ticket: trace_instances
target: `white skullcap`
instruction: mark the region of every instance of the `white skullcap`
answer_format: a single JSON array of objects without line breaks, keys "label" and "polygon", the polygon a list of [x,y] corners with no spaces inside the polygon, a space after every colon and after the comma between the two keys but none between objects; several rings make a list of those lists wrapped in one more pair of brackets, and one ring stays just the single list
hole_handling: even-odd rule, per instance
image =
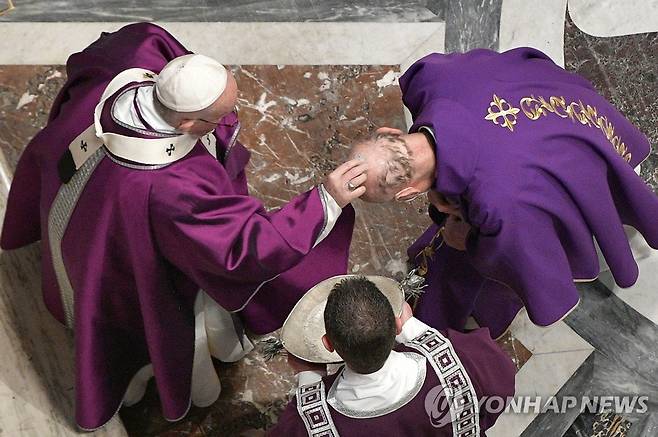
[{"label": "white skullcap", "polygon": [[169,109],[179,112],[192,112],[201,110],[206,108],[216,101],[226,88],[228,76],[226,68],[215,60],[203,55],[195,54],[190,54],[175,58],[164,67],[156,80],[155,89],[158,100]]}]

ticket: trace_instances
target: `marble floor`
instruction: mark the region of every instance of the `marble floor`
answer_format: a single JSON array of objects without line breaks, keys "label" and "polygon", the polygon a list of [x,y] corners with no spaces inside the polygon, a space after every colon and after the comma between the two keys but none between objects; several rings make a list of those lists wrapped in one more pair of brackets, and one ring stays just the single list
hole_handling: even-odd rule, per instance
[{"label": "marble floor", "polygon": [[[60,2],[13,1],[15,8],[0,16],[0,216],[16,162],[25,144],[45,123],[51,102],[66,78],[64,63],[67,56],[95,39],[100,31],[114,29],[133,20],[155,20],[163,24],[193,50],[208,54],[233,67],[240,89],[240,116],[245,127],[240,140],[253,151],[249,172],[251,192],[262,199],[268,207],[276,207],[320,180],[344,155],[349,143],[383,125],[404,128],[408,121],[402,105],[396,79],[412,61],[432,51],[447,52],[483,47],[501,50],[528,44],[545,51],[567,69],[585,76],[650,138],[653,145],[658,144],[658,0],[633,0],[623,8],[608,0],[410,0],[326,0],[222,1],[184,2],[173,0],[150,2],[64,0]],[[517,364],[517,393],[525,395],[648,395],[649,411],[609,419],[578,412],[503,415],[488,436],[589,436],[593,423],[614,422],[628,436],[658,436],[658,260],[655,253],[640,259],[641,278],[634,287],[619,290],[605,273],[594,283],[580,285],[582,303],[568,318],[546,330],[533,326],[522,312],[500,344]],[[39,248],[35,246],[0,254],[0,345],[4,356],[0,363],[0,436],[72,436],[73,373],[71,337],[46,313],[40,298]],[[162,418],[156,393],[151,386],[144,401],[122,411],[100,434],[140,436],[258,436],[274,423],[293,386],[293,376],[282,356],[266,361],[259,346],[241,362],[233,364],[216,363],[224,387],[219,401],[207,408],[193,408],[181,422],[169,423]],[[357,221],[349,268],[354,272],[401,276],[405,268],[405,249],[428,223],[423,200],[405,206],[356,204]],[[655,149],[642,166],[641,177],[658,192],[658,154]],[[225,44],[215,44],[219,34]]]}]

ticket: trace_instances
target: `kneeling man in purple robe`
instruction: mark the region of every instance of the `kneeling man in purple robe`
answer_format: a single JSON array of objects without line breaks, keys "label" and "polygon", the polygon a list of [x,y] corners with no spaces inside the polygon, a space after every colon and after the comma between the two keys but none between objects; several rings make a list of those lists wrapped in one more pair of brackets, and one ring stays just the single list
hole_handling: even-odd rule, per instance
[{"label": "kneeling man in purple robe", "polygon": [[633,169],[650,154],[650,145],[646,137],[596,91],[588,81],[557,66],[544,54],[532,48],[519,48],[503,53],[480,49],[461,54],[432,54],[414,63],[400,79],[403,100],[414,120],[408,134],[389,128],[379,129],[380,136],[356,145],[352,153],[370,163],[365,201],[407,200],[429,190],[430,215],[435,223],[409,249],[410,259],[429,284],[415,311],[420,319],[437,328],[463,329],[470,315],[496,337],[502,335],[523,306],[534,323],[545,327],[565,317],[580,301],[574,281],[593,281],[600,272],[598,246],[618,286],[629,287],[637,280],[638,270],[623,225],[635,228],[652,248],[658,248],[658,198]]},{"label": "kneeling man in purple robe", "polygon": [[324,184],[298,196],[277,211],[267,212],[260,201],[249,196],[244,170],[250,154],[237,140],[241,128],[234,109],[238,90],[231,72],[212,59],[191,53],[161,27],[142,22],[102,36],[90,46],[67,61],[68,80],[55,101],[46,127],[30,142],[20,159],[10,192],[1,241],[2,249],[13,249],[41,240],[44,302],[51,313],[75,332],[76,368],[76,422],[87,431],[104,425],[122,405],[136,403],[142,396],[149,377],[154,376],[166,420],[181,420],[192,404],[205,407],[216,400],[221,388],[210,357],[233,362],[253,348],[242,328],[242,322],[259,334],[277,329],[300,296],[314,283],[346,271],[354,214],[349,203],[364,192],[365,165],[356,161],[344,164],[329,175]]},{"label": "kneeling man in purple robe", "polygon": [[[284,325],[284,344],[289,350],[289,361],[298,372],[299,386],[294,397],[269,435],[295,437],[343,436],[480,436],[495,423],[508,398],[514,395],[515,367],[510,359],[491,338],[485,327],[464,334],[453,330],[437,330],[413,317],[410,306],[404,300],[399,285],[387,278],[341,277],[326,287],[323,330],[318,326],[313,309],[319,306],[315,298],[299,322],[298,339],[287,337]],[[335,374],[323,377],[323,368],[292,357],[292,352],[308,359],[323,358],[315,349],[322,347],[346,363]],[[490,403],[500,407],[491,412],[485,406]],[[393,306],[401,307],[401,312],[394,311]],[[297,306],[290,317],[295,317]]]}]

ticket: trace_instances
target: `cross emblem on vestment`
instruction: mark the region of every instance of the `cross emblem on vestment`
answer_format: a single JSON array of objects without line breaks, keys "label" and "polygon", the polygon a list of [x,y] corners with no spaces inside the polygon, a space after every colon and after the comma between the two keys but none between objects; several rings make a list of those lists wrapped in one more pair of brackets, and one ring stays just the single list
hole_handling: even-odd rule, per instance
[{"label": "cross emblem on vestment", "polygon": [[174,150],[175,150],[175,146],[173,144],[169,144],[171,145],[164,151],[166,152],[168,156],[171,156]]},{"label": "cross emblem on vestment", "polygon": [[[507,128],[513,132],[517,117],[516,114],[521,111],[509,104],[505,99],[500,99],[495,93],[493,96],[493,100],[490,104],[488,110],[488,115],[484,118],[502,127]],[[502,122],[497,121],[502,117]],[[495,107],[495,111],[491,109]]]},{"label": "cross emblem on vestment", "polygon": [[88,147],[87,143],[83,140],[81,140],[81,142],[80,149],[84,151],[85,152],[87,152]]}]

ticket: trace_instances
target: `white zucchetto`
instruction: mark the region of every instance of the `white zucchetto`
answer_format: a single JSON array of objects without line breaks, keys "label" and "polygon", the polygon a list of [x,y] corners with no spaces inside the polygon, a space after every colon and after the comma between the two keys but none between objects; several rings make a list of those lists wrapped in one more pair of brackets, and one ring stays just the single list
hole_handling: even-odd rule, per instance
[{"label": "white zucchetto", "polygon": [[207,108],[218,99],[227,86],[228,74],[226,68],[221,64],[213,59],[203,55],[195,54],[190,54],[175,58],[164,67],[156,80],[155,89],[158,100],[169,109],[179,112],[194,112]]}]

